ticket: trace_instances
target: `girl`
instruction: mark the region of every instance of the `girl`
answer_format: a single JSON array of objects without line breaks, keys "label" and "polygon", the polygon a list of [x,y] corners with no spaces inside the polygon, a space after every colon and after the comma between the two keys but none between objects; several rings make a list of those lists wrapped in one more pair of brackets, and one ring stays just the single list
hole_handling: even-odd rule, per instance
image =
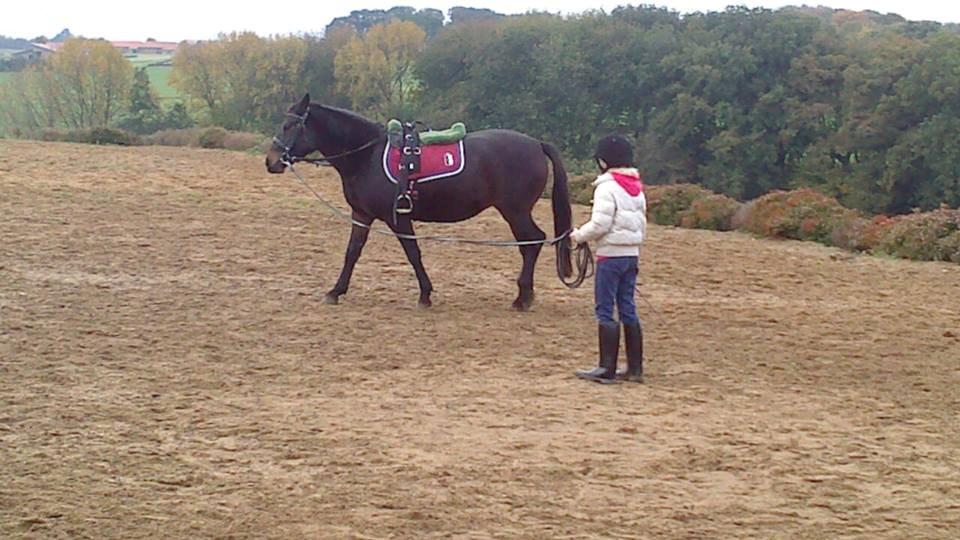
[{"label": "girl", "polygon": [[[640,246],[644,239],[646,227],[646,201],[639,172],[633,165],[633,148],[627,139],[619,135],[610,135],[599,141],[594,156],[602,174],[592,183],[595,187],[591,220],[570,234],[573,244],[596,241],[597,263],[595,277],[595,311],[598,322],[599,346],[599,367],[591,370],[576,371],[578,377],[605,384],[620,379],[643,383],[643,340],[641,323],[636,313],[635,292]],[[621,323],[623,327],[627,359],[627,370],[618,373],[617,368]],[[614,304],[619,315],[620,323],[614,319]]]}]

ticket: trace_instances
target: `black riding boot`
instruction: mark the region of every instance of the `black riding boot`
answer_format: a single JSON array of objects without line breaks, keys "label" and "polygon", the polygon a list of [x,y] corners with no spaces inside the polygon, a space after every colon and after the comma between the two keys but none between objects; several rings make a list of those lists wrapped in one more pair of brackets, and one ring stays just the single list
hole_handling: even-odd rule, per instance
[{"label": "black riding boot", "polygon": [[643,382],[643,337],[642,328],[639,322],[634,323],[625,323],[623,326],[627,360],[627,366],[626,371],[617,371],[617,378],[623,380],[641,383]]},{"label": "black riding boot", "polygon": [[619,348],[619,339],[620,335],[619,326],[615,323],[611,324],[599,323],[598,327],[599,343],[599,367],[589,370],[577,371],[576,375],[581,378],[604,384],[614,383],[616,379],[616,370]]}]

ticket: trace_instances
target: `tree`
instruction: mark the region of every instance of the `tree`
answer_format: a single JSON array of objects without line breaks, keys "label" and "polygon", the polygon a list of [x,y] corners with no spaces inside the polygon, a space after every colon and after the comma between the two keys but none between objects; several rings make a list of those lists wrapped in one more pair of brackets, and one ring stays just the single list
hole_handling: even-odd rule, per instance
[{"label": "tree", "polygon": [[493,11],[489,9],[485,9],[456,6],[448,10],[452,25],[482,21],[496,20],[505,18],[505,15]]},{"label": "tree", "polygon": [[128,110],[118,124],[122,128],[140,134],[148,134],[160,129],[164,122],[163,112],[156,102],[148,76],[145,68],[136,69],[130,95],[130,102]]},{"label": "tree", "polygon": [[190,98],[191,106],[209,123],[232,129],[246,129],[267,130],[279,119],[290,102],[302,93],[304,61],[308,45],[303,39],[292,37],[265,39],[249,32],[225,35],[213,42],[181,45],[173,60],[171,84]]},{"label": "tree", "polygon": [[349,95],[354,107],[384,117],[409,115],[419,84],[414,72],[415,60],[423,47],[426,33],[413,23],[395,21],[385,26],[376,25],[366,35],[353,37],[337,54],[335,60],[335,73],[339,88]]},{"label": "tree", "polygon": [[202,110],[210,121],[215,124],[222,124],[225,120],[224,103],[227,97],[225,66],[220,60],[223,44],[219,41],[191,44],[184,43],[179,46],[172,61],[172,67],[169,81],[171,85],[189,97],[191,105],[197,110]]},{"label": "tree", "polygon": [[184,103],[178,101],[165,114],[163,125],[163,129],[180,129],[192,127],[194,125],[194,121],[190,116]]},{"label": "tree", "polygon": [[21,136],[45,128],[53,128],[62,126],[53,94],[47,88],[44,75],[37,65],[17,74],[7,82],[0,85],[0,125],[4,133]]},{"label": "tree", "polygon": [[101,127],[109,125],[122,110],[133,80],[133,67],[111,43],[101,40],[69,39],[55,56],[41,66],[40,71],[62,122],[69,128]]},{"label": "tree", "polygon": [[70,39],[74,37],[68,28],[65,28],[53,38],[50,40],[53,42],[65,42]]},{"label": "tree", "polygon": [[315,101],[331,105],[343,107],[349,107],[351,103],[349,98],[338,87],[335,75],[335,58],[340,49],[356,36],[356,31],[349,27],[337,27],[328,32],[321,38],[310,36],[305,36],[306,50],[301,77],[303,86],[301,90],[308,91]]},{"label": "tree", "polygon": [[0,114],[13,126],[22,131],[29,132],[45,128],[63,128],[78,129],[110,125],[125,107],[133,77],[133,67],[111,44],[101,40],[69,39],[57,54],[24,70],[8,83],[0,99]]},{"label": "tree", "polygon": [[359,34],[364,34],[376,26],[381,25],[386,25],[394,21],[406,21],[414,23],[424,31],[429,39],[433,37],[443,28],[444,18],[442,11],[434,9],[423,9],[418,11],[411,7],[403,6],[399,6],[386,10],[353,10],[349,15],[336,18],[326,27],[325,34],[329,34],[336,29],[350,29]]}]

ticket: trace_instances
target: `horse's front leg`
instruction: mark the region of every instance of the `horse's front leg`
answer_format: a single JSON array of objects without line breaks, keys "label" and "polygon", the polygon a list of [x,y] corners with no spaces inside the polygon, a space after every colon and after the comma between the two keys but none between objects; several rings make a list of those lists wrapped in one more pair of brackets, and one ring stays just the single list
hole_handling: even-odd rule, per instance
[{"label": "horse's front leg", "polygon": [[404,238],[415,235],[411,220],[408,218],[401,218],[395,226],[390,227],[396,233],[401,244],[409,261],[413,267],[418,281],[420,294],[418,306],[422,308],[426,308],[431,306],[432,302],[430,297],[433,289],[432,284],[424,268],[421,257],[421,253],[416,240],[409,238]]},{"label": "horse's front leg", "polygon": [[354,268],[361,254],[369,235],[369,226],[372,222],[372,218],[353,212],[352,217],[355,221],[366,225],[366,227],[355,224],[352,226],[350,238],[346,252],[344,264],[339,277],[335,286],[325,296],[323,301],[327,304],[338,304],[340,296],[347,293]]}]

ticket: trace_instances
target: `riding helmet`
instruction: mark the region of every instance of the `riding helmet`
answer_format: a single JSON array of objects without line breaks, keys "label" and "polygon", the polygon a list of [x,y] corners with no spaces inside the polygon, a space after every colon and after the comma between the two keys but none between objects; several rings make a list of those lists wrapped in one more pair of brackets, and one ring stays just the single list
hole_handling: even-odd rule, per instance
[{"label": "riding helmet", "polygon": [[630,142],[622,135],[615,134],[606,136],[598,142],[594,155],[602,170],[605,164],[607,168],[618,168],[633,167],[633,148]]}]

